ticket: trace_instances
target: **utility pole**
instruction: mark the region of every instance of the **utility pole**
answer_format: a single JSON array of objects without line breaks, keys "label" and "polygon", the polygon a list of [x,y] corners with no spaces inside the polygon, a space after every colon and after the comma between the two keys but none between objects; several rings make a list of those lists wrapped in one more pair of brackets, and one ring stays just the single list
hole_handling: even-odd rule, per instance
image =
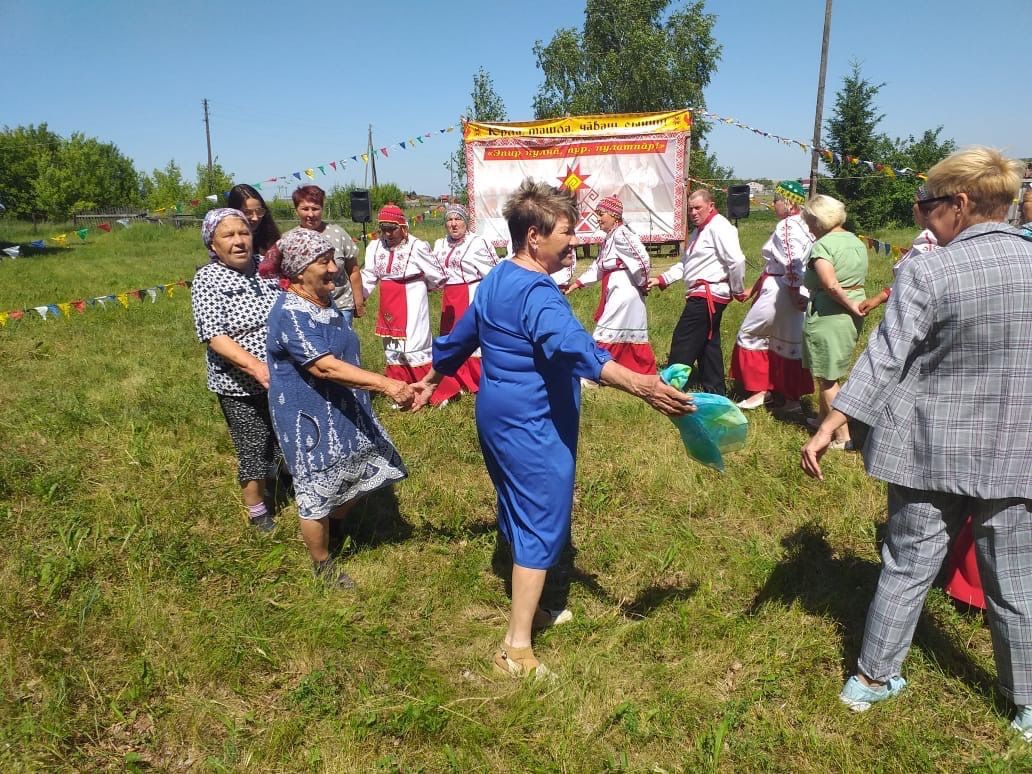
[{"label": "utility pole", "polygon": [[213,186],[213,163],[211,143],[208,104],[208,100],[203,98],[204,119],[207,148],[208,191],[208,194],[214,193],[211,189]]},{"label": "utility pole", "polygon": [[822,48],[816,104],[816,109],[810,169],[810,187],[809,196],[813,197],[817,192],[817,185],[816,181],[819,155],[817,149],[820,145],[821,129],[825,84],[831,20],[832,14],[832,0],[826,0]]},{"label": "utility pole", "polygon": [[372,127],[370,123],[368,130],[368,137],[367,154],[368,162],[366,168],[366,176],[365,180],[368,185],[370,166],[372,174],[372,187],[374,188],[378,186],[372,135]]}]

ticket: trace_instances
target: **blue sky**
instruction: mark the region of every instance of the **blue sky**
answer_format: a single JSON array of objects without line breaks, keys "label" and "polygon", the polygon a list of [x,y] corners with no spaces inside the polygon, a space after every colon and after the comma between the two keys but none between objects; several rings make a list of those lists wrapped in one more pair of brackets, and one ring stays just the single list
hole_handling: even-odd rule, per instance
[{"label": "blue sky", "polygon": [[[174,4],[119,0],[0,0],[4,43],[0,48],[0,123],[10,126],[45,122],[61,135],[77,130],[115,144],[147,172],[174,158],[192,180],[195,165],[206,159],[201,100],[210,101],[214,153],[240,182],[251,182],[362,153],[370,123],[378,146],[433,133],[413,150],[396,149],[377,161],[378,178],[424,193],[447,192],[446,158],[457,147],[458,133],[439,134],[439,129],[455,125],[470,101],[472,75],[481,65],[491,74],[512,120],[532,120],[532,99],[542,80],[531,49],[537,39],[548,41],[556,28],[583,24],[583,1],[525,0],[513,3],[467,2],[267,2],[220,3],[183,0]],[[877,100],[884,119],[879,128],[895,138],[939,126],[960,145],[989,144],[1016,156],[1032,156],[1032,102],[1027,85],[1032,0],[862,0],[835,0],[825,104],[825,118],[852,60],[860,61],[865,78],[884,85]],[[825,0],[707,0],[724,51],[706,95],[708,109],[762,130],[809,142],[811,135]],[[716,125],[708,139],[720,162],[744,177],[799,177],[808,174],[808,155],[733,126]],[[317,179],[325,188],[363,179],[363,165],[350,163],[345,171]]]}]

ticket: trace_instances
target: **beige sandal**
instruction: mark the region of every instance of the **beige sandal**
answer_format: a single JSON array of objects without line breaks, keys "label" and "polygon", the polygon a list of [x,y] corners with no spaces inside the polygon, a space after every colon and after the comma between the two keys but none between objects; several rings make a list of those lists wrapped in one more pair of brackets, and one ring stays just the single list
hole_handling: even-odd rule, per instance
[{"label": "beige sandal", "polygon": [[494,671],[501,674],[514,677],[523,677],[532,675],[536,678],[551,675],[550,670],[535,657],[532,646],[516,648],[507,645],[503,642],[494,655],[493,664]]}]

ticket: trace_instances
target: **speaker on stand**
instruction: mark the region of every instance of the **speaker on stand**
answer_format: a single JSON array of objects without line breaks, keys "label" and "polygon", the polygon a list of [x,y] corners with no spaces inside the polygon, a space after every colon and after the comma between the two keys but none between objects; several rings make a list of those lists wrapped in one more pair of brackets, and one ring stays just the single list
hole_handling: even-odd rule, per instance
[{"label": "speaker on stand", "polygon": [[733,185],[728,188],[727,202],[728,212],[727,217],[736,221],[736,227],[738,218],[748,218],[750,209],[750,189],[748,185]]},{"label": "speaker on stand", "polygon": [[369,194],[369,190],[359,189],[350,191],[350,200],[351,220],[354,222],[362,222],[362,228],[363,247],[365,247],[367,242],[366,229],[366,223],[370,222],[371,216]]}]

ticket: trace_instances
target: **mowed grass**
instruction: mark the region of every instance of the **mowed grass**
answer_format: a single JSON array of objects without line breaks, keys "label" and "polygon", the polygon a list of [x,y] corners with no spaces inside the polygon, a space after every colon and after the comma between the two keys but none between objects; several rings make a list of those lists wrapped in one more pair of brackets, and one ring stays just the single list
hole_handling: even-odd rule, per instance
[{"label": "mowed grass", "polygon": [[[535,649],[560,679],[539,685],[492,677],[489,658],[503,633],[509,603],[494,528],[494,495],[479,455],[471,399],[409,416],[376,404],[410,469],[410,478],[357,513],[342,549],[361,590],[352,596],[326,591],[313,581],[291,504],[270,537],[249,531],[237,492],[233,451],[214,397],[205,388],[203,351],[194,336],[187,290],[173,296],[51,320],[27,319],[0,329],[0,525],[0,767],[4,770],[335,771],[814,771],[1017,770],[1032,766],[1032,756],[1005,731],[1009,709],[996,695],[989,634],[978,616],[956,611],[940,590],[932,590],[905,673],[911,685],[898,700],[857,717],[840,706],[835,695],[853,666],[878,568],[877,541],[885,510],[883,486],[866,477],[857,454],[828,454],[824,484],[804,478],[797,461],[807,431],[762,411],[750,413],[750,440],[721,476],[688,460],[670,422],[624,394],[599,389],[584,394],[571,564],[547,592],[561,595],[565,575],[574,622],[538,636]],[[67,248],[0,264],[0,312],[188,279],[206,257],[196,232],[141,225]],[[683,302],[678,289],[649,297],[653,345],[662,361]],[[752,281],[772,219],[755,216],[740,223]],[[375,303],[359,325],[365,366],[381,369],[382,352],[371,332]],[[871,255],[870,293],[888,282],[890,258]],[[724,317],[725,356],[747,307],[735,303]],[[590,325],[597,290],[571,297],[579,319]],[[878,234],[894,244],[906,244],[913,231]],[[25,230],[0,233],[9,242],[33,239]]]}]

